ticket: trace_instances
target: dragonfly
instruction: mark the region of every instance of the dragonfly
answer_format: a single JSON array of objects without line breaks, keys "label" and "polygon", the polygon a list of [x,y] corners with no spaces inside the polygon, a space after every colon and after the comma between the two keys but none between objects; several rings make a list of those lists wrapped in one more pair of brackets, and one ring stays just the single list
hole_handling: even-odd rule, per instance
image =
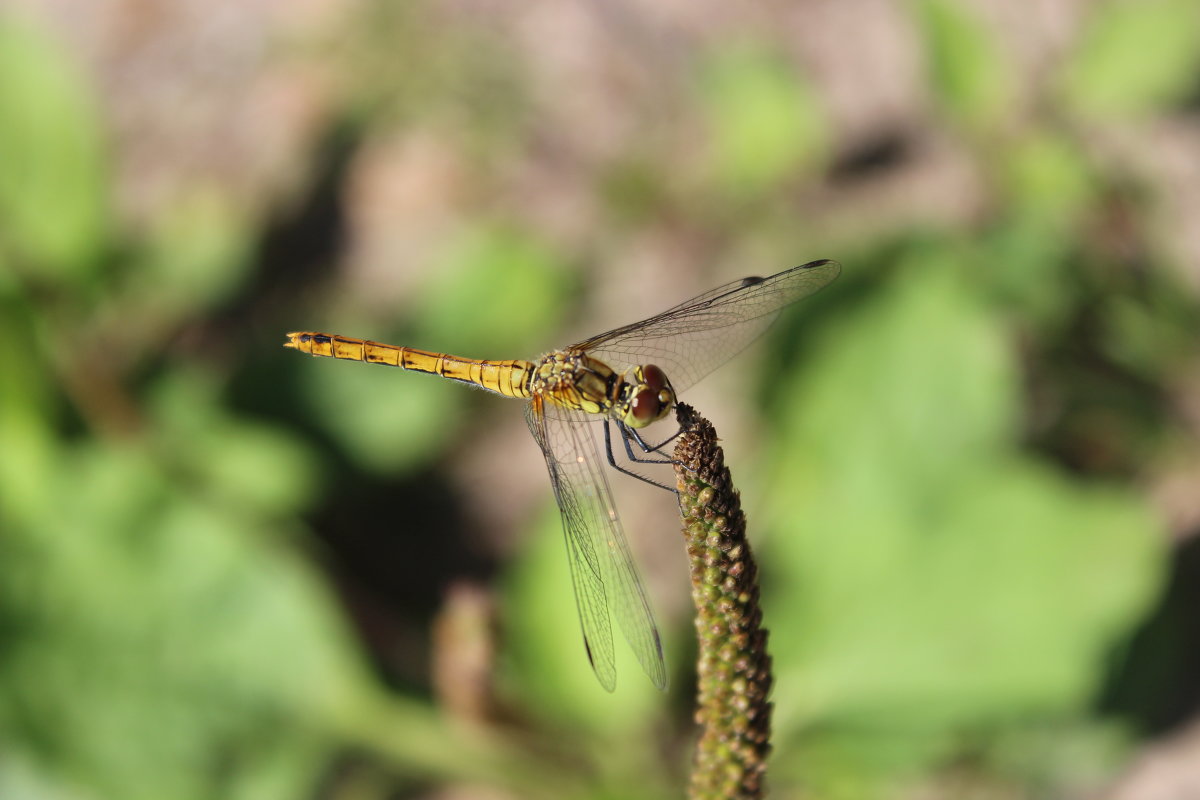
[{"label": "dragonfly", "polygon": [[[645,588],[632,557],[607,478],[607,466],[670,490],[674,490],[616,462],[611,431],[616,429],[630,462],[669,462],[656,455],[670,439],[653,446],[639,432],[669,414],[679,393],[737,355],[766,331],[785,307],[813,294],[831,283],[840,273],[839,263],[821,259],[766,277],[749,277],[730,282],[639,322],[625,325],[531,360],[481,360],[320,332],[289,332],[285,346],[310,355],[387,365],[447,378],[505,396],[526,400],[525,420],[544,457],[563,524],[573,588],[587,656],[601,685],[610,692],[615,688],[616,674],[612,616],[649,679],[662,691],[668,686],[661,639]],[[597,422],[603,429],[603,455],[597,437]]]}]

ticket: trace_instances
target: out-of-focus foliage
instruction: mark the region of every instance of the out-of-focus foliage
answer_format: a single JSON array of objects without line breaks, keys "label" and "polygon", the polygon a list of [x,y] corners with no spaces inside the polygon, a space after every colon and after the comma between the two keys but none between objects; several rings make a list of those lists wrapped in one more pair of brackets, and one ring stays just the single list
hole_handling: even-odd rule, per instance
[{"label": "out-of-focus foliage", "polygon": [[10,16],[0,20],[0,116],[6,122],[0,129],[0,158],[6,166],[0,173],[0,210],[4,217],[3,239],[11,256],[24,257],[37,264],[45,276],[82,282],[99,262],[107,242],[105,174],[100,122],[96,115],[95,102],[70,62],[63,59],[54,42],[34,26]]},{"label": "out-of-focus foliage", "polygon": [[1200,8],[1186,0],[1153,0],[1144,3],[1114,2],[1101,5],[1085,28],[1078,52],[1063,75],[1064,94],[1080,112],[1104,118],[1147,114],[1178,103],[1195,90],[1195,74],[1200,65]]},{"label": "out-of-focus foliage", "polygon": [[777,58],[769,58],[756,47],[732,47],[718,50],[702,72],[705,124],[710,136],[712,150],[710,158],[718,185],[714,190],[732,194],[757,193],[773,188],[783,181],[803,176],[807,167],[820,163],[825,156],[825,140],[827,136],[818,102],[800,76]]},{"label": "out-of-focus foliage", "polygon": [[[841,280],[787,315],[746,361],[721,408],[701,408],[744,461],[732,460],[762,564],[765,615],[777,668],[773,797],[1070,797],[1115,784],[1151,739],[1196,714],[1186,582],[1200,522],[1200,372],[1199,248],[1176,221],[1193,218],[1200,19],[1187,0],[1090,4],[1054,52],[1031,64],[1021,44],[1054,37],[990,3],[924,0],[872,15],[852,2],[758,18],[732,7],[698,6],[682,18],[649,6],[469,6],[353,0],[277,10],[177,2],[136,21],[130,9],[57,0],[0,13],[0,796],[18,798],[384,797],[677,798],[692,741],[689,618],[671,602],[687,592],[677,544],[635,500],[623,509],[657,602],[673,684],[659,695],[619,643],[617,693],[604,693],[586,664],[551,490],[516,403],[400,371],[299,357],[280,348],[285,331],[311,328],[488,358],[521,358],[662,309],[719,282],[827,256],[844,262]],[[494,615],[444,602],[460,583],[483,587]]]},{"label": "out-of-focus foliage", "polygon": [[1014,99],[1013,76],[1010,68],[997,51],[997,43],[981,20],[975,18],[969,8],[953,0],[923,0],[917,4],[917,20],[924,37],[932,87],[945,107],[964,123],[982,131],[1002,123]]},{"label": "out-of-focus foliage", "polygon": [[[765,605],[794,610],[774,625],[779,682],[798,690],[778,697],[780,739],[819,725],[888,730],[922,763],[944,757],[961,726],[998,725],[1036,715],[1066,714],[1094,695],[1105,650],[1152,600],[1158,582],[1156,524],[1140,500],[1127,490],[1079,483],[1013,448],[1018,417],[1016,369],[998,317],[988,311],[955,264],[962,252],[925,249],[897,264],[905,279],[829,329],[811,369],[787,383],[775,415],[786,427],[776,444],[797,456],[776,455],[768,496],[788,500],[770,504],[772,538],[761,551],[770,571],[790,565],[792,580],[771,582]],[[880,757],[868,739],[830,765],[797,744],[798,759],[788,767],[797,779],[855,765],[857,774]],[[893,746],[885,759],[892,768],[898,756]]]}]

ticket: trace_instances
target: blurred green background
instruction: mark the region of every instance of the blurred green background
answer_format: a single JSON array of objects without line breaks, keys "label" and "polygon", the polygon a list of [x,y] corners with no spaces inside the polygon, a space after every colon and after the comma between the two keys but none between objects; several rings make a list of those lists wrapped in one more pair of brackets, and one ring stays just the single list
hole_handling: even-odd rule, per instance
[{"label": "blurred green background", "polygon": [[0,11],[0,797],[42,800],[109,798],[679,798],[694,736],[686,570],[668,496],[633,492],[622,508],[666,637],[672,689],[660,695],[626,658],[613,696],[598,687],[583,654],[549,482],[516,403],[416,375],[300,356],[281,349],[284,331],[312,328],[482,357],[522,358],[660,310],[723,281],[831,257],[845,265],[839,282],[787,314],[754,351],[686,396],[718,425],[750,517],[777,671],[774,798],[1200,797],[1200,254],[1200,8],[1194,1],[1004,3],[997,0],[856,0],[786,4],[263,2],[20,0]]}]

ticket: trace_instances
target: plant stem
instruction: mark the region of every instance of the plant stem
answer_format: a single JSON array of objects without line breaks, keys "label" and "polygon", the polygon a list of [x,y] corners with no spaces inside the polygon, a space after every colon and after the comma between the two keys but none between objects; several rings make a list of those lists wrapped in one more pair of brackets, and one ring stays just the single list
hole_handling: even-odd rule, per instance
[{"label": "plant stem", "polygon": [[689,560],[699,644],[697,722],[703,729],[697,745],[689,794],[692,799],[762,798],[770,735],[771,704],[767,700],[772,681],[770,656],[766,652],[767,632],[761,625],[756,566],[746,539],[744,517],[713,426],[690,407],[680,404],[676,412],[683,431],[674,451],[680,507]]}]

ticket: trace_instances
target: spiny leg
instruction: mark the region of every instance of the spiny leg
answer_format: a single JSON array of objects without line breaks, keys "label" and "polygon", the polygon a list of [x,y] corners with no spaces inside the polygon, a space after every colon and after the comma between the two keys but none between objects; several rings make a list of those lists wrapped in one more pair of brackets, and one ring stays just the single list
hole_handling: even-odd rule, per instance
[{"label": "spiny leg", "polygon": [[673,435],[656,445],[651,445],[646,442],[637,430],[616,419],[616,424],[619,426],[626,451],[630,460],[639,463],[657,463],[676,464],[675,459],[651,459],[639,458],[634,454],[630,445],[631,439],[637,443],[645,454],[657,453],[684,433],[684,428],[680,427]]},{"label": "spiny leg", "polygon": [[676,432],[660,443],[652,446],[645,442],[636,430],[617,419],[616,423],[620,428],[626,452],[631,461],[639,463],[669,464],[679,466],[689,471],[693,471],[691,467],[686,464],[682,464],[674,459],[653,459],[639,458],[634,454],[630,445],[630,439],[636,441],[646,454],[659,452],[667,445],[679,438],[688,428],[681,425]]},{"label": "spiny leg", "polygon": [[[676,494],[676,490],[668,485],[623,467],[616,462],[611,444],[610,419],[604,419],[604,435],[606,455],[609,465],[620,472],[657,487]],[[637,463],[662,463],[669,464],[675,462],[667,459],[661,460],[639,459],[634,457],[625,432],[627,427],[617,422],[622,432],[622,441],[631,460]]]}]

